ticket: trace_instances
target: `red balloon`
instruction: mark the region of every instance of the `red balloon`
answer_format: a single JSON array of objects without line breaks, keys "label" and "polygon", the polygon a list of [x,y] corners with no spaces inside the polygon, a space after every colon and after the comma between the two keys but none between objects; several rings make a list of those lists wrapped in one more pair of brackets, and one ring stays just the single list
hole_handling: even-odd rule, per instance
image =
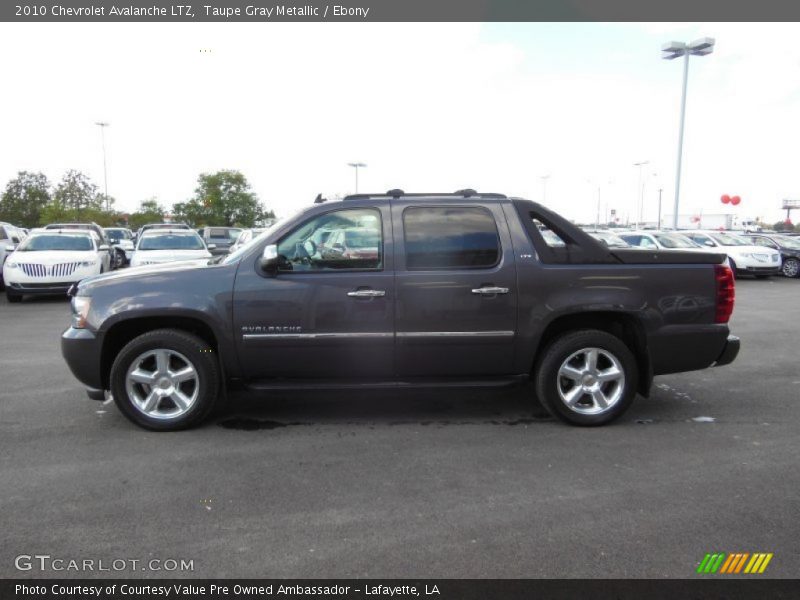
[{"label": "red balloon", "polygon": [[730,203],[735,206],[741,203],[741,198],[738,196],[734,196],[730,198]]},{"label": "red balloon", "polygon": [[721,202],[724,204],[728,204],[731,200],[730,196],[726,194],[721,196]]}]

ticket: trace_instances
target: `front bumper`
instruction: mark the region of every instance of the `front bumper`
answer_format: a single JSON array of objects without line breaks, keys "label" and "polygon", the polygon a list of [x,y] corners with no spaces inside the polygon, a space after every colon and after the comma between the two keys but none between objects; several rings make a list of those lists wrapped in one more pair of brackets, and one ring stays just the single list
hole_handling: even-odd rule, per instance
[{"label": "front bumper", "polygon": [[781,266],[771,266],[767,267],[763,266],[741,266],[737,264],[737,273],[756,274],[763,274],[767,275],[772,274],[777,274],[781,273]]},{"label": "front bumper", "polygon": [[70,327],[61,335],[61,346],[62,354],[68,366],[75,377],[86,386],[95,390],[103,389],[101,370],[101,361],[102,341],[91,331],[87,329],[78,329]]},{"label": "front bumper", "polygon": [[723,348],[723,350],[714,364],[715,367],[727,365],[733,362],[736,358],[740,349],[740,340],[739,336],[729,335]]},{"label": "front bumper", "polygon": [[44,294],[49,295],[66,294],[67,290],[76,282],[33,283],[6,282],[7,288],[19,294]]}]

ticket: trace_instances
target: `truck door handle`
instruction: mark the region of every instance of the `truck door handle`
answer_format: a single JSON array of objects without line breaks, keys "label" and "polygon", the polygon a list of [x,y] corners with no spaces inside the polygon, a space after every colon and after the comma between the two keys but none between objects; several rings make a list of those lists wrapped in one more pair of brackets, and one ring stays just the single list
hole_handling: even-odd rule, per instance
[{"label": "truck door handle", "polygon": [[479,288],[473,289],[471,290],[473,294],[483,295],[485,296],[501,294],[505,294],[509,293],[509,288],[492,286],[486,286]]},{"label": "truck door handle", "polygon": [[347,296],[351,297],[362,298],[367,298],[384,297],[386,293],[384,290],[379,290],[363,289],[359,290],[347,292]]}]

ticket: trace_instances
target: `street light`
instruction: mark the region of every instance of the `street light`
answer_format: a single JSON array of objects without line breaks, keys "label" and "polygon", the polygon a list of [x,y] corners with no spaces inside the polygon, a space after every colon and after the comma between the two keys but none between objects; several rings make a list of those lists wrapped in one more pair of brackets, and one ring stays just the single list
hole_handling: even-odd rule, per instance
[{"label": "street light", "polygon": [[662,45],[662,59],[671,60],[683,56],[684,60],[683,80],[677,156],[675,191],[673,214],[673,228],[677,230],[679,203],[681,167],[687,88],[689,60],[690,55],[703,56],[712,53],[715,43],[714,38],[704,37],[688,44],[681,42],[670,42]]},{"label": "street light", "polygon": [[643,203],[644,187],[642,181],[642,166],[649,164],[649,161],[639,161],[641,162],[634,163],[633,166],[638,167],[638,185],[637,190],[639,193],[639,203],[638,201],[639,208],[637,214],[637,219],[636,228],[639,229],[641,225],[642,216],[643,208]]},{"label": "street light", "polygon": [[358,169],[361,168],[367,167],[366,163],[356,162],[352,162],[347,165],[355,169],[355,193],[358,194]]},{"label": "street light", "polygon": [[543,192],[542,190],[543,196],[542,204],[546,204],[546,188],[547,180],[552,176],[548,174],[549,175],[540,176],[540,178],[542,182]]},{"label": "street light", "polygon": [[109,201],[107,181],[106,154],[104,136],[104,129],[110,125],[108,122],[96,122],[95,124],[101,128],[101,138],[103,154],[104,183],[104,191],[106,206],[106,211],[110,210],[109,209]]}]

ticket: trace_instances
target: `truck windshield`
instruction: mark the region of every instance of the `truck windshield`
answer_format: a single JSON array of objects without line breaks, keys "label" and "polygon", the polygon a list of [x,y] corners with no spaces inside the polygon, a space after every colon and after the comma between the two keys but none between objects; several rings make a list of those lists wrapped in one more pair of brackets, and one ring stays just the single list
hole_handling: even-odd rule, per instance
[{"label": "truck windshield", "polygon": [[88,235],[50,234],[29,236],[19,247],[18,250],[23,252],[32,251],[90,251],[94,249],[91,239]]},{"label": "truck windshield", "polygon": [[112,242],[116,243],[123,240],[131,239],[131,235],[127,230],[123,229],[104,229],[107,236]]},{"label": "truck windshield", "polygon": [[732,234],[719,232],[721,233],[716,233],[710,234],[718,243],[724,246],[742,246],[751,245],[751,243],[744,239],[738,236]]},{"label": "truck windshield", "polygon": [[204,245],[199,236],[193,235],[166,233],[159,233],[142,237],[137,250],[204,250]]},{"label": "truck windshield", "polygon": [[687,238],[678,235],[670,234],[656,234],[654,236],[663,247],[668,249],[691,248],[699,248],[700,246]]}]

